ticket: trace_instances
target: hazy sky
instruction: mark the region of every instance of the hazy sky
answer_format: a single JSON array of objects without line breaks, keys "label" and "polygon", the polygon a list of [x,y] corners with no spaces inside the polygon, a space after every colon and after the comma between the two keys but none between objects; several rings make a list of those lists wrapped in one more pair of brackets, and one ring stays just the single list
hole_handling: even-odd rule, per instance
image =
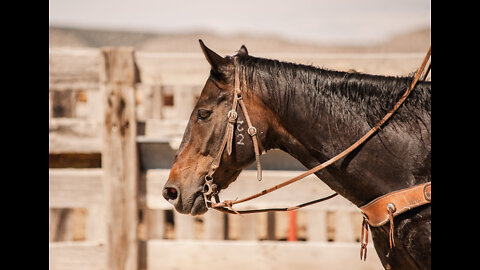
[{"label": "hazy sky", "polygon": [[160,32],[189,32],[197,30],[206,31],[222,34],[248,33],[253,34],[275,34],[291,40],[314,41],[345,43],[364,43],[381,41],[394,35],[430,26],[430,0],[294,0],[290,1],[272,0],[241,0],[237,1],[219,0],[50,0],[50,26],[66,26],[87,28]]}]

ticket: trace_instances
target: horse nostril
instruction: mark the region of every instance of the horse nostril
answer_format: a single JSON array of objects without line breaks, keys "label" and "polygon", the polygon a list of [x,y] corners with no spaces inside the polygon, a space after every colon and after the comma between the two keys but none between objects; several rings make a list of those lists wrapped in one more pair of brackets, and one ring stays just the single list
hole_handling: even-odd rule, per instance
[{"label": "horse nostril", "polygon": [[168,198],[172,200],[175,200],[177,197],[177,190],[174,188],[168,188],[167,190]]},{"label": "horse nostril", "polygon": [[177,188],[173,187],[165,187],[163,191],[163,195],[166,200],[176,200],[178,196],[178,192]]}]

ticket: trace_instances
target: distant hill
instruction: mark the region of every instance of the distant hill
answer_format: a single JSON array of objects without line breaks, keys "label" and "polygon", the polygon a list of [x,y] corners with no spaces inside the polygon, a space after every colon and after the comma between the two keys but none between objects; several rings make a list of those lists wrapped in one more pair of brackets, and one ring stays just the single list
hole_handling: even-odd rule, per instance
[{"label": "distant hill", "polygon": [[50,36],[50,47],[90,47],[113,46],[131,46],[140,51],[159,52],[199,52],[198,39],[202,39],[207,45],[216,51],[231,54],[244,43],[251,52],[256,54],[260,52],[293,52],[297,53],[368,52],[426,52],[431,41],[431,29],[422,29],[396,36],[381,44],[368,46],[353,46],[292,42],[276,36],[268,36],[242,35],[222,36],[209,33],[195,33],[161,34],[138,32],[100,30],[51,27],[49,32]]}]

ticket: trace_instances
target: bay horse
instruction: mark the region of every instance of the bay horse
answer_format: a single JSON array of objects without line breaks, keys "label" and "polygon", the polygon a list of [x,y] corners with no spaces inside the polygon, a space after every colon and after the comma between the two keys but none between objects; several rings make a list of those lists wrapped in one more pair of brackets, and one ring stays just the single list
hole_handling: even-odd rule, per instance
[{"label": "bay horse", "polygon": [[[168,180],[164,187],[163,196],[182,214],[200,215],[208,210],[202,191],[206,176],[220,149],[227,126],[227,115],[231,108],[234,95],[234,57],[242,69],[242,98],[248,109],[249,118],[257,130],[258,146],[262,154],[271,149],[281,149],[300,161],[307,168],[313,168],[348,147],[375,125],[394,105],[414,78],[373,75],[355,72],[344,72],[250,56],[246,47],[242,45],[236,55],[222,57],[207,47],[199,40],[202,51],[211,68],[209,76],[191,115],[178,151],[173,161]],[[387,193],[428,182],[431,178],[431,82],[422,81],[417,83],[416,87],[398,110],[375,135],[345,157],[315,174],[333,190],[359,207]],[[396,244],[393,248],[388,245],[389,224],[370,228],[376,251],[385,269],[431,269],[431,204],[427,204],[399,214],[394,220],[395,230],[393,236]],[[240,109],[234,131],[230,155],[220,152],[221,161],[212,178],[219,190],[227,188],[238,176],[243,169],[255,161],[254,148],[245,128],[236,128],[246,118]]]}]

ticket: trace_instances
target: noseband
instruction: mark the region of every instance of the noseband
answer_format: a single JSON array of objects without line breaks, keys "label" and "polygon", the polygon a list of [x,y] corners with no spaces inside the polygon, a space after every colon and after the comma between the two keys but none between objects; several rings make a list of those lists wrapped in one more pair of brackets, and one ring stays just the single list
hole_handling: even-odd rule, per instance
[{"label": "noseband", "polygon": [[[237,108],[239,104],[246,119],[248,127],[247,131],[251,138],[252,138],[257,167],[257,180],[261,182],[262,176],[262,172],[260,160],[260,154],[258,140],[256,136],[257,130],[252,124],[246,107],[244,103],[240,86],[240,70],[242,67],[238,63],[238,59],[235,55],[234,59],[235,77],[235,91],[231,109],[227,114],[227,119],[226,130],[219,150],[216,156],[212,162],[209,170],[205,177],[205,183],[203,187],[203,194],[207,208],[212,208],[211,198],[213,195],[218,204],[220,201],[218,195],[219,191],[217,185],[213,183],[213,175],[218,167],[219,167],[224,150],[227,149],[227,154],[231,156],[232,148],[234,129],[234,125],[236,124],[238,117]],[[245,75],[243,72],[243,81],[245,85]]]}]

